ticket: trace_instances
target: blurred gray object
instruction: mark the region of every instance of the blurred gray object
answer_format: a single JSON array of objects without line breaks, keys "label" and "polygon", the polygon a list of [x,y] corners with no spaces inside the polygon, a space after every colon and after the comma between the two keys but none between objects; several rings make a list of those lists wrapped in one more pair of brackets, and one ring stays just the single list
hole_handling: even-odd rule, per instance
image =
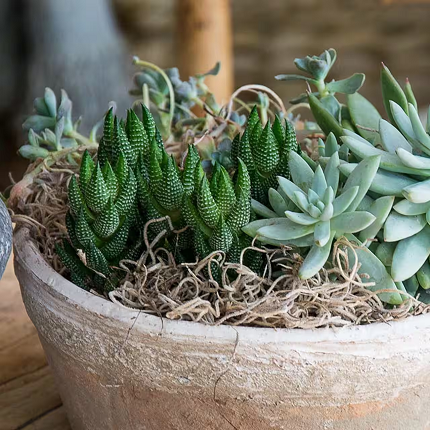
[{"label": "blurred gray object", "polygon": [[[22,105],[21,115],[31,113],[33,98],[43,95],[45,86],[51,87],[57,94],[62,87],[67,91],[74,104],[74,113],[83,116],[82,126],[86,131],[99,120],[108,106],[109,101],[116,101],[121,114],[132,103],[128,92],[131,76],[131,57],[127,55],[124,43],[115,21],[110,0],[1,0],[0,5],[0,63],[2,67],[0,82],[0,111],[10,108],[14,104]],[[20,103],[16,99],[21,98]]]},{"label": "blurred gray object", "polygon": [[7,209],[5,205],[0,198],[0,279],[1,279],[11,252],[12,244],[12,223]]}]

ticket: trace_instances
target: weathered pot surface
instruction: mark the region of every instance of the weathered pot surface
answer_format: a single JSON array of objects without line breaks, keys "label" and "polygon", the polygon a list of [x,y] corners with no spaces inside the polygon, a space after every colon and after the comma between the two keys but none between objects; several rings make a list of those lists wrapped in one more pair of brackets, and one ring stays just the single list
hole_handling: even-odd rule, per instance
[{"label": "weathered pot surface", "polygon": [[222,326],[214,327],[197,323],[168,320],[124,308],[80,289],[55,272],[42,258],[26,229],[20,229],[15,235],[15,268],[28,314],[36,327],[54,374],[73,430],[207,430],[260,430],[277,429],[300,430],[326,429],[347,430],[430,430],[430,315],[412,317],[400,322],[334,329],[296,330]]}]

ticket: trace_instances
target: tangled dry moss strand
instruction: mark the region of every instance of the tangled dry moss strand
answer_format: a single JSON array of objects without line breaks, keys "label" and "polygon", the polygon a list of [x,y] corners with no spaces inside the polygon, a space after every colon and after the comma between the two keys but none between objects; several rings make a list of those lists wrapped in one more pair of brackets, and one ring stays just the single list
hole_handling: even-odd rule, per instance
[{"label": "tangled dry moss strand", "polygon": [[[323,270],[309,280],[301,280],[296,276],[302,257],[289,248],[273,250],[253,247],[243,251],[242,256],[251,249],[264,254],[267,262],[263,276],[259,276],[244,265],[226,262],[224,252],[214,252],[202,260],[193,263],[177,264],[171,252],[162,248],[153,249],[157,239],[147,245],[148,249],[137,262],[125,260],[119,264],[125,275],[118,289],[109,293],[109,298],[120,305],[167,318],[194,321],[215,325],[221,324],[297,328],[337,327],[403,319],[408,316],[428,313],[430,308],[407,295],[403,305],[390,309],[385,308],[377,294],[367,289],[366,279],[358,275],[359,265],[350,266],[346,248],[351,248],[355,253],[353,245],[344,239],[337,241],[333,254],[332,268]],[[60,161],[54,166],[43,170],[31,186],[25,201],[13,208],[13,219],[17,226],[30,226],[32,234],[47,262],[61,274],[64,270],[54,251],[55,242],[66,236],[65,217],[67,210],[67,188],[71,177],[78,169]],[[219,266],[222,276],[221,284],[210,274],[213,264]],[[161,232],[160,236],[168,232]]]}]

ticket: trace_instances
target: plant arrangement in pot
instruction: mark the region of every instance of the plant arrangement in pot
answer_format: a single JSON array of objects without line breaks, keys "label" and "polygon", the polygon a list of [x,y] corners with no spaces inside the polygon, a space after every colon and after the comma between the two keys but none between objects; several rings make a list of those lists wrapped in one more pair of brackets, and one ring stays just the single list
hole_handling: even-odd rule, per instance
[{"label": "plant arrangement in pot", "polygon": [[[19,226],[15,237],[16,268],[27,309],[38,330],[57,378],[73,429],[124,428],[220,428],[304,428],[363,429],[374,423],[387,430],[411,421],[422,429],[426,421],[415,409],[427,403],[429,386],[428,373],[430,326],[426,296],[430,281],[426,191],[428,134],[419,121],[410,84],[403,91],[384,66],[381,79],[384,104],[390,108],[389,122],[382,119],[372,105],[358,92],[365,78],[361,73],[340,81],[324,82],[337,57],[333,48],[318,56],[295,60],[298,68],[311,76],[279,75],[280,80],[302,79],[317,87],[294,101],[308,105],[324,136],[313,151],[298,144],[292,117],[270,89],[253,106],[237,100],[238,91],[226,107],[219,107],[204,82],[204,74],[182,83],[176,69],[166,71],[136,59],[144,69],[134,78],[140,98],[121,120],[112,105],[87,139],[71,120],[71,104],[64,92],[59,106],[50,90],[35,105],[38,114],[26,120],[30,141],[20,152],[34,161],[24,179],[10,190],[9,205]],[[357,418],[353,405],[382,404]],[[191,108],[196,103],[205,116],[197,118]],[[402,407],[392,405],[399,392],[403,393]]]}]

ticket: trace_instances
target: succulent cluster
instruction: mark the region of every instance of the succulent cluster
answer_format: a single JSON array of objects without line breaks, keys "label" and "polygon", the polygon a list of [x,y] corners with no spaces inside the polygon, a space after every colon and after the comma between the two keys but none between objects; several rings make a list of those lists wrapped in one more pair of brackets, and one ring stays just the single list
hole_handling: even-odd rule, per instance
[{"label": "succulent cluster", "polygon": [[[65,266],[70,270],[72,279],[76,284],[86,288],[92,285],[96,287],[112,288],[116,282],[111,266],[117,265],[120,259],[137,257],[142,248],[139,234],[136,240],[131,240],[139,226],[139,216],[136,198],[137,188],[137,181],[134,168],[139,154],[144,154],[151,138],[155,141],[155,130],[152,117],[143,107],[145,127],[132,110],[128,111],[127,126],[117,118],[113,116],[112,109],[107,113],[104,123],[104,132],[98,150],[96,163],[87,150],[83,155],[78,179],[72,176],[69,186],[69,211],[66,218],[66,224],[72,248],[67,241],[63,241],[63,247],[57,245],[57,251]],[[85,263],[77,254],[78,249],[84,257]]]},{"label": "succulent cluster", "polygon": [[330,163],[334,152],[339,154],[339,170],[348,183],[364,163],[376,158],[380,160],[378,169],[371,174],[367,172],[362,172],[362,181],[369,182],[368,191],[361,204],[359,209],[368,211],[376,216],[376,221],[360,233],[356,239],[379,259],[372,264],[372,268],[382,263],[397,288],[428,302],[426,290],[430,288],[430,191],[430,138],[429,134],[430,120],[427,120],[427,127],[423,126],[418,113],[416,100],[409,81],[402,88],[385,65],[381,66],[381,88],[388,121],[383,119],[377,110],[371,103],[358,93],[346,95],[346,105],[341,105],[341,110],[350,119],[346,123],[312,94],[308,94],[308,101],[317,122],[328,137],[325,143],[321,141],[319,146],[320,164]]},{"label": "succulent cluster", "polygon": [[[115,287],[119,275],[115,268],[122,259],[137,258],[143,252],[146,236],[154,244],[170,251],[178,262],[196,261],[216,251],[224,252],[228,261],[237,262],[243,257],[247,265],[258,272],[263,261],[257,252],[243,252],[255,239],[268,246],[292,245],[304,258],[297,275],[303,280],[315,276],[331,258],[334,242],[344,237],[359,247],[346,251],[350,265],[357,263],[358,273],[374,284],[370,289],[378,292],[381,300],[391,305],[402,304],[405,292],[428,302],[425,290],[430,289],[430,119],[425,129],[419,118],[416,100],[409,82],[402,89],[386,67],[382,67],[381,80],[383,99],[389,121],[384,120],[374,106],[357,92],[364,82],[364,75],[358,73],[345,80],[326,82],[326,78],[336,59],[336,52],[331,49],[320,55],[296,60],[296,66],[310,76],[280,75],[281,80],[304,80],[318,91],[301,95],[295,102],[307,101],[318,125],[327,137],[319,140],[317,157],[311,158],[300,149],[292,123],[272,114],[273,123],[267,120],[267,101],[260,97],[261,118],[256,106],[251,110],[245,128],[234,137],[231,130],[240,130],[239,122],[225,134],[222,130],[216,146],[211,132],[203,136],[209,143],[202,152],[191,142],[180,162],[167,152],[163,140],[184,134],[184,126],[201,128],[206,125],[189,110],[195,104],[213,111],[219,109],[204,83],[204,74],[182,82],[176,69],[164,71],[146,68],[134,78],[148,104],[128,112],[126,120],[117,119],[111,109],[106,115],[97,155],[84,152],[78,178],[72,177],[69,187],[69,212],[66,220],[69,237],[56,251],[78,286],[106,291]],[[43,156],[36,151],[60,151],[80,138],[71,119],[71,106],[65,93],[58,109],[53,92],[47,91],[44,98],[36,100],[37,115],[28,119],[29,143],[22,151],[32,157]],[[211,263],[212,276],[220,276],[218,265]],[[166,133],[165,112],[170,112],[170,127]],[[344,94],[346,102],[338,101],[336,94]],[[153,117],[147,106],[155,107]]]},{"label": "succulent cluster", "polygon": [[[69,187],[69,200],[70,210],[67,216],[67,226],[70,240],[57,247],[57,251],[66,267],[70,270],[73,281],[81,286],[108,289],[115,286],[116,274],[114,268],[122,258],[137,258],[143,247],[143,227],[147,221],[161,219],[149,226],[149,239],[160,241],[159,245],[170,250],[178,261],[194,261],[196,257],[203,258],[215,251],[223,251],[230,262],[238,262],[242,252],[253,240],[241,230],[255,216],[251,208],[251,196],[260,196],[262,200],[277,174],[283,173],[289,175],[288,160],[291,150],[299,151],[294,130],[287,121],[284,127],[277,117],[272,127],[269,122],[263,129],[256,108],[250,113],[247,130],[234,141],[241,143],[229,156],[235,166],[229,171],[215,160],[208,175],[203,169],[200,155],[194,145],[190,144],[182,165],[178,165],[174,157],[166,152],[160,133],[149,110],[142,104],[142,120],[134,110],[129,110],[126,121],[114,117],[112,109],[106,114],[103,132],[95,161],[87,151],[82,157],[79,178],[72,177]],[[261,256],[248,251],[244,256],[246,264],[258,271],[261,264]],[[164,229],[168,235],[158,236]]]},{"label": "succulent cluster", "polygon": [[61,93],[61,99],[59,105],[55,93],[49,88],[45,89],[44,97],[39,97],[35,99],[34,104],[35,114],[28,117],[23,124],[23,129],[28,131],[28,144],[21,146],[19,150],[20,155],[33,161],[38,158],[44,158],[48,156],[50,152],[59,151],[65,148],[72,148],[78,146],[76,138],[78,136],[77,129],[80,122],[72,123],[72,103],[64,89]]},{"label": "succulent cluster", "polygon": [[242,135],[237,135],[232,142],[231,153],[231,159],[234,167],[238,166],[238,160],[241,159],[247,167],[252,182],[251,193],[252,198],[264,204],[268,202],[268,190],[277,184],[277,176],[281,175],[289,178],[289,169],[288,165],[289,157],[291,152],[301,153],[300,145],[298,145],[296,136],[293,125],[287,120],[282,124],[280,119],[276,116],[272,126],[268,120],[264,127],[259,117],[258,112],[255,106],[251,112],[248,119],[247,125]]}]

